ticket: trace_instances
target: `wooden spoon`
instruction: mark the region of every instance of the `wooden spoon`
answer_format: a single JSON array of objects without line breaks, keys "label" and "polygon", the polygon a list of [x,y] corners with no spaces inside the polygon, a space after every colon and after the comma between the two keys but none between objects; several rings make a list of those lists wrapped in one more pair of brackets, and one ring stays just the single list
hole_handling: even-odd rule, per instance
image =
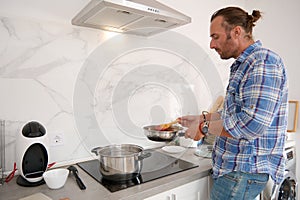
[{"label": "wooden spoon", "polygon": [[161,124],[156,126],[155,129],[155,130],[162,131],[166,130],[167,129],[172,125],[178,123],[178,120],[177,119],[173,121],[165,124]]}]

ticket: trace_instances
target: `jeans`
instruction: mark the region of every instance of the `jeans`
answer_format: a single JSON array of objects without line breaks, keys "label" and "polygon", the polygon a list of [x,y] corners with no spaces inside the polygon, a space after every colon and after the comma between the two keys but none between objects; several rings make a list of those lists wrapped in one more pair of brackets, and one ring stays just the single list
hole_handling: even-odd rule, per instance
[{"label": "jeans", "polygon": [[256,198],[261,192],[265,187],[269,179],[269,175],[264,173],[258,174],[253,174],[241,172],[231,172],[220,177],[216,179],[214,179],[212,188],[210,196],[210,200],[252,200]]}]

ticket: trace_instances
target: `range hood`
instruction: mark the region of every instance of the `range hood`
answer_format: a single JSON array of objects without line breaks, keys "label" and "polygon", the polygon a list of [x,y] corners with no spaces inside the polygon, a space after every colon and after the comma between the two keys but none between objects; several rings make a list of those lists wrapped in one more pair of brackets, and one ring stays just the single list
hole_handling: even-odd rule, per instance
[{"label": "range hood", "polygon": [[150,36],[160,32],[184,25],[191,22],[191,18],[155,0],[91,0],[72,20],[72,24],[75,25],[117,32],[121,32],[138,35],[146,36]]}]

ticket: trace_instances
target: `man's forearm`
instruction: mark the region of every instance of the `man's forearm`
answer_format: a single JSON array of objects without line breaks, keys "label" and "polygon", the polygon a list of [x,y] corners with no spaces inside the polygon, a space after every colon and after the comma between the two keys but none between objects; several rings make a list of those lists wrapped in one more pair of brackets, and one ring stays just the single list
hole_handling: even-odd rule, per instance
[{"label": "man's forearm", "polygon": [[209,113],[207,116],[207,118],[209,122],[209,134],[210,134],[218,136],[233,137],[224,129],[223,124],[223,119],[222,121],[220,113],[216,112],[217,113]]}]

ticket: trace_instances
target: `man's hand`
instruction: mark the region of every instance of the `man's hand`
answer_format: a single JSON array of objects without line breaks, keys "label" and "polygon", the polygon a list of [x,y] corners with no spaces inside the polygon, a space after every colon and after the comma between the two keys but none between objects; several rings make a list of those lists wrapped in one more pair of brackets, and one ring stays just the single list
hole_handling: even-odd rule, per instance
[{"label": "man's hand", "polygon": [[191,115],[187,116],[184,116],[180,117],[177,119],[179,123],[183,126],[188,128],[186,132],[185,131],[185,136],[186,138],[190,138],[196,141],[197,141],[203,138],[205,136],[200,132],[199,127],[199,126],[203,121],[203,117],[199,115]]}]

